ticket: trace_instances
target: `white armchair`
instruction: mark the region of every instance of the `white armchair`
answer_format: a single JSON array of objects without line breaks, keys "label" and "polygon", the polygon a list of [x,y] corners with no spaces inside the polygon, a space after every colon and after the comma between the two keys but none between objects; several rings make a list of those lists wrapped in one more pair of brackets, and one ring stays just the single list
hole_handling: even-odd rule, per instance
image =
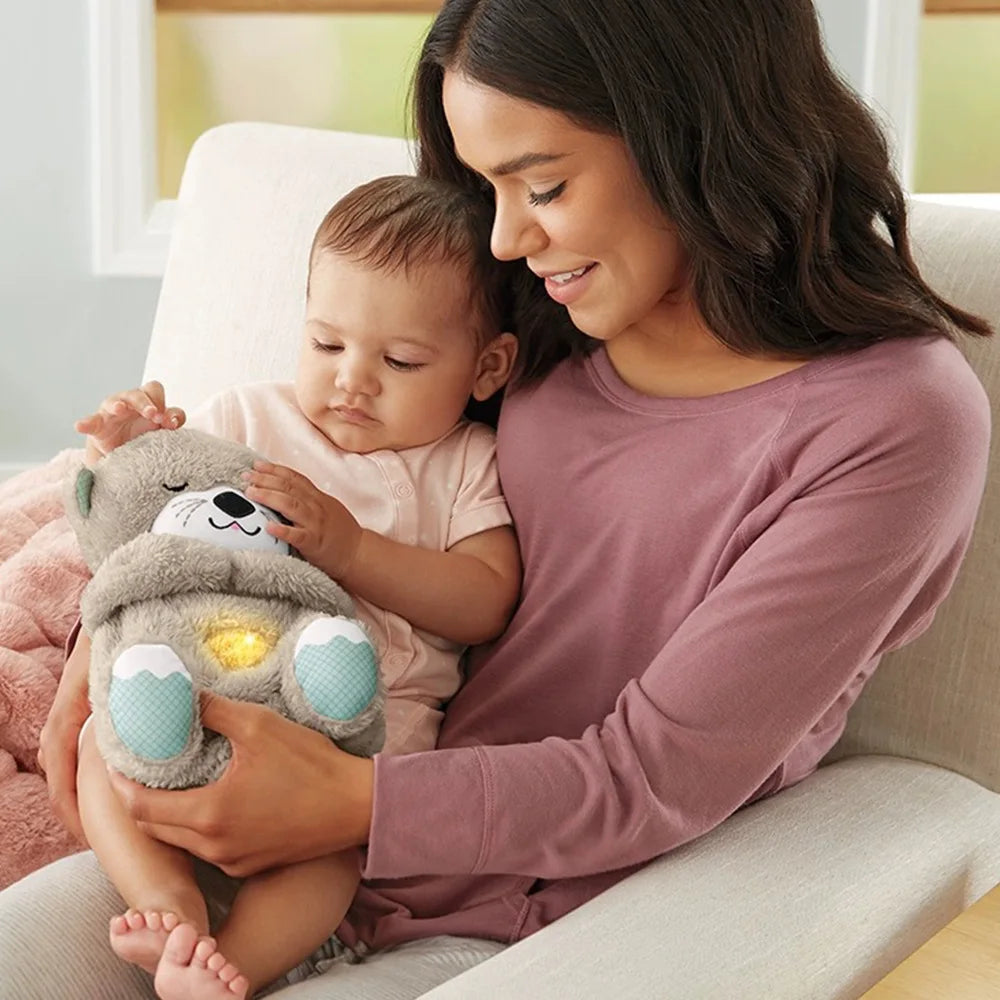
[{"label": "white armchair", "polygon": [[[796,787],[742,811],[704,838],[670,853],[553,925],[426,995],[434,1000],[581,1000],[673,998],[677,1000],[846,1000],[857,997],[938,929],[1000,880],[1000,617],[996,612],[1000,565],[1000,465],[995,461],[973,547],[958,583],[930,633],[904,651],[887,658],[855,710],[832,763]],[[226,384],[292,374],[303,304],[307,252],[312,232],[329,205],[349,188],[374,175],[412,171],[408,147],[400,140],[266,125],[238,124],[211,130],[193,148],[182,183],[178,218],[146,366],[147,376],[164,380],[173,401],[190,408]],[[929,280],[957,302],[1000,323],[1000,287],[994,272],[1000,253],[1000,213],[915,204],[914,237]],[[992,343],[967,344],[968,353],[996,404],[1000,399],[1000,350]]]}]

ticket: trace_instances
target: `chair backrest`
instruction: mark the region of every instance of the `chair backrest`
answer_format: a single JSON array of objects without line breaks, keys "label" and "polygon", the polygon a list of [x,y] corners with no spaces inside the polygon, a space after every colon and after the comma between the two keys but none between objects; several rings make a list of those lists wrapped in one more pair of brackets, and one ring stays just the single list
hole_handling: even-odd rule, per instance
[{"label": "chair backrest", "polygon": [[308,255],[315,230],[330,207],[353,187],[380,175],[413,173],[409,144],[399,139],[258,123],[234,123],[213,128],[198,138],[188,157],[179,193],[175,223],[143,377],[161,379],[174,403],[190,409],[221,388],[252,381],[293,377],[303,318]]},{"label": "chair backrest", "polygon": [[[410,149],[402,140],[271,125],[239,124],[216,127],[200,138],[190,154],[179,196],[178,216],[147,361],[146,375],[164,380],[171,399],[190,408],[221,387],[257,379],[290,377],[294,370],[303,306],[307,256],[313,231],[328,207],[351,187],[379,174],[412,172]],[[973,544],[954,589],[927,635],[884,661],[851,713],[846,733],[828,759],[859,753],[890,753],[944,765],[1000,791],[1000,460],[1000,432],[994,438],[991,473]],[[917,202],[911,207],[914,248],[930,283],[957,304],[989,318],[1000,331],[1000,213]],[[1000,426],[1000,343],[964,339],[962,345],[993,400],[996,424]]]},{"label": "chair backrest", "polygon": [[[959,343],[990,396],[994,431],[986,491],[969,551],[953,589],[928,632],[905,648],[886,656],[849,715],[846,731],[828,759],[861,753],[884,753],[919,759],[958,771],[1000,792],[1000,341],[963,338]],[[912,237],[915,255],[928,282],[948,300],[991,321],[1000,338],[1000,211],[956,207],[917,201],[912,204]]]}]

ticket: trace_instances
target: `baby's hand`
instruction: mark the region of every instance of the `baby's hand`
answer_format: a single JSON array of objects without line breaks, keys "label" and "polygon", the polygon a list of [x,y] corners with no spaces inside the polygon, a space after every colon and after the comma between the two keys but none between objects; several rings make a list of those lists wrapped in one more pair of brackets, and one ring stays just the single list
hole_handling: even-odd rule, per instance
[{"label": "baby's hand", "polygon": [[267,531],[297,549],[305,559],[335,579],[341,579],[348,570],[359,546],[362,529],[350,511],[338,500],[319,490],[308,478],[289,468],[258,460],[249,476],[248,497],[273,509],[289,520],[292,524],[269,523]]},{"label": "baby's hand", "polygon": [[86,462],[91,465],[105,456],[108,452],[149,431],[159,429],[177,429],[185,423],[186,415],[179,407],[166,407],[163,386],[157,381],[151,381],[138,388],[111,395],[102,402],[97,412],[77,421],[75,425],[76,431],[87,435],[86,450]]}]

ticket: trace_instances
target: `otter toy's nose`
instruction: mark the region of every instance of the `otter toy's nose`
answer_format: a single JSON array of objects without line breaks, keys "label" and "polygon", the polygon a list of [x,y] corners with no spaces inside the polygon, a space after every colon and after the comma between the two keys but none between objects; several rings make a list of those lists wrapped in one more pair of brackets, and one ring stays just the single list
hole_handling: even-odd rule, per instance
[{"label": "otter toy's nose", "polygon": [[226,491],[215,497],[212,503],[232,518],[242,518],[254,512],[255,506],[237,493],[232,491]]}]

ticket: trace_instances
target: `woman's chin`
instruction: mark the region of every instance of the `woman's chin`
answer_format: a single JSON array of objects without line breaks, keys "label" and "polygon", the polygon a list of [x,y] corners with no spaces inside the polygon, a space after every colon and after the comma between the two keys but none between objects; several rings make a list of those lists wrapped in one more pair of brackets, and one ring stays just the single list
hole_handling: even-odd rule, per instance
[{"label": "woman's chin", "polygon": [[578,330],[588,338],[606,343],[616,338],[621,332],[620,325],[603,322],[593,316],[579,315],[569,310],[570,319]]}]

